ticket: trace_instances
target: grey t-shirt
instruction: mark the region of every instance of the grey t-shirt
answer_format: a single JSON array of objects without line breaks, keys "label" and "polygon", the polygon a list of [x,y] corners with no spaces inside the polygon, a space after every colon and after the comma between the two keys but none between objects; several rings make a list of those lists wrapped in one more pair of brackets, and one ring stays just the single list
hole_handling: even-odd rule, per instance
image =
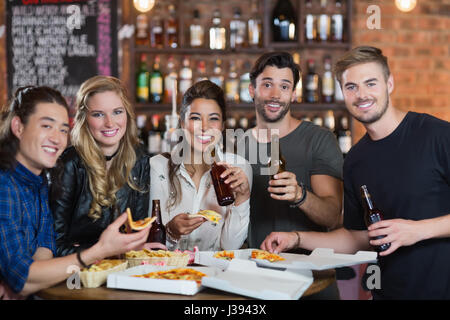
[{"label": "grey t-shirt", "polygon": [[[289,202],[272,199],[267,190],[270,176],[261,174],[261,169],[267,168],[267,154],[270,158],[270,143],[258,143],[250,130],[245,133],[245,156],[252,166],[253,172],[253,181],[250,204],[250,220],[248,238],[248,244],[250,248],[259,248],[265,237],[274,231],[290,231],[295,230],[326,231],[325,227],[320,226],[311,221],[300,209],[289,207]],[[342,180],[343,158],[335,137],[332,132],[306,121],[302,121],[297,128],[286,136],[280,139],[281,152],[286,161],[286,170],[295,174],[298,182],[303,182],[307,190],[311,192],[311,175],[328,175]]]}]

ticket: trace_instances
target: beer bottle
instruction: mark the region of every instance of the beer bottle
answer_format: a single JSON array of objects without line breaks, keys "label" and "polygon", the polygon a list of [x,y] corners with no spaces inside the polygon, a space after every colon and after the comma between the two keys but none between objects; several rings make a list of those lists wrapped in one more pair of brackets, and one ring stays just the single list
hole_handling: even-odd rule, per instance
[{"label": "beer bottle", "polygon": [[152,200],[152,217],[156,216],[156,220],[153,223],[149,232],[148,241],[149,242],[155,242],[162,243],[164,246],[166,243],[166,233],[165,226],[163,225],[161,217],[160,200]]},{"label": "beer bottle", "polygon": [[212,149],[211,155],[214,160],[211,166],[211,171],[210,171],[217,199],[220,206],[226,206],[232,204],[235,200],[233,193],[230,186],[224,182],[226,179],[219,177],[226,169],[226,167],[222,165],[218,165],[215,160],[215,149]]},{"label": "beer bottle", "polygon": [[[276,180],[273,176],[282,172],[286,171],[286,161],[281,151],[281,144],[279,138],[280,137],[275,136],[273,140],[274,145],[278,144],[278,159],[273,159],[273,154],[271,157],[269,163],[269,167],[270,169],[273,165],[274,166],[278,169],[277,170],[274,174],[270,175],[270,180]],[[279,188],[285,187],[283,186],[276,186]],[[279,193],[279,195],[283,195],[285,193]]]},{"label": "beer bottle", "polygon": [[[382,212],[377,208],[371,198],[366,185],[362,185],[361,188],[361,194],[363,202],[365,209],[365,222],[367,227],[374,223],[381,221],[384,219]],[[391,243],[386,243],[379,246],[376,246],[375,249],[378,252],[382,252],[390,248]],[[381,239],[385,237],[380,235],[371,240],[376,240]]]}]

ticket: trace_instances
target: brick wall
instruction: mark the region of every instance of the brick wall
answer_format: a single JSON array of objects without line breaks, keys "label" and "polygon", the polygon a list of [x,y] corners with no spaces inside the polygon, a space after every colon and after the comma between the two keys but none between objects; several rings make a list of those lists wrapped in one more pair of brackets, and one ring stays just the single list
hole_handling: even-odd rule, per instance
[{"label": "brick wall", "polygon": [[[380,48],[388,57],[391,71],[394,76],[395,88],[391,96],[394,106],[400,109],[427,113],[450,122],[450,0],[418,0],[416,8],[408,13],[403,13],[396,8],[393,0],[354,0],[352,40],[354,46],[365,45],[372,45]],[[379,5],[381,16],[381,30],[367,28],[367,20],[372,13],[367,13],[367,8],[371,5]],[[363,126],[355,122],[355,130],[354,139],[355,143],[365,132]]]}]

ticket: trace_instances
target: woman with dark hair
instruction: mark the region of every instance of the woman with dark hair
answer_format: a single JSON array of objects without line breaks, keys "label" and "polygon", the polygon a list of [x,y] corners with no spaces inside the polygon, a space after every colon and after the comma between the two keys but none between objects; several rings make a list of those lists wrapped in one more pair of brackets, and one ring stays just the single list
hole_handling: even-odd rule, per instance
[{"label": "woman with dark hair", "polygon": [[[207,79],[196,83],[185,93],[180,112],[180,122],[179,126],[183,133],[185,147],[182,151],[182,156],[174,158],[174,154],[158,155],[151,158],[151,176],[150,199],[160,199],[162,219],[167,231],[167,246],[172,249],[191,250],[196,246],[201,250],[237,249],[241,247],[247,236],[249,217],[249,201],[252,175],[251,168],[245,159],[237,155],[224,152],[222,162],[228,167],[222,176],[226,183],[230,185],[235,195],[235,202],[231,205],[224,207],[219,206],[211,179],[210,171],[211,167],[210,156],[212,149],[216,149],[218,154],[221,153],[220,144],[224,127],[225,111],[225,101],[222,89]],[[217,225],[207,222],[201,217],[192,217],[191,215],[206,209],[213,210],[221,214],[222,218]]]},{"label": "woman with dark hair", "polygon": [[84,81],[77,94],[76,104],[77,110],[71,136],[71,145],[61,157],[64,164],[61,189],[51,193],[51,206],[55,221],[57,251],[58,255],[66,255],[90,246],[97,241],[100,235],[120,214],[130,207],[134,221],[148,217],[150,157],[139,145],[134,110],[127,97],[126,90],[119,79],[106,76],[96,76]]}]

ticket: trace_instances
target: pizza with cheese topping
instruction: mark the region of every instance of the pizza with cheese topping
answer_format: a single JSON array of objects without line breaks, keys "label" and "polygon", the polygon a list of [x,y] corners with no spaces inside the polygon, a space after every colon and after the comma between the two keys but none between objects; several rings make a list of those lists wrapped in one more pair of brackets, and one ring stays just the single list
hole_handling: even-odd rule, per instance
[{"label": "pizza with cheese topping", "polygon": [[234,253],[233,251],[229,251],[223,250],[225,251],[220,251],[214,254],[214,257],[219,259],[230,260],[234,259]]},{"label": "pizza with cheese topping", "polygon": [[176,268],[171,270],[151,272],[146,274],[140,275],[134,275],[133,277],[153,279],[179,280],[187,280],[196,281],[200,286],[202,277],[206,276],[206,274],[196,270],[189,268]]},{"label": "pizza with cheese topping", "polygon": [[253,250],[251,254],[251,258],[254,259],[262,259],[270,261],[270,262],[281,261],[285,260],[284,258],[276,254],[263,250]]},{"label": "pizza with cheese topping", "polygon": [[215,224],[219,224],[218,223],[222,218],[222,216],[220,214],[213,210],[202,210],[195,214],[191,215],[191,217],[196,217],[200,216],[205,218]]}]

